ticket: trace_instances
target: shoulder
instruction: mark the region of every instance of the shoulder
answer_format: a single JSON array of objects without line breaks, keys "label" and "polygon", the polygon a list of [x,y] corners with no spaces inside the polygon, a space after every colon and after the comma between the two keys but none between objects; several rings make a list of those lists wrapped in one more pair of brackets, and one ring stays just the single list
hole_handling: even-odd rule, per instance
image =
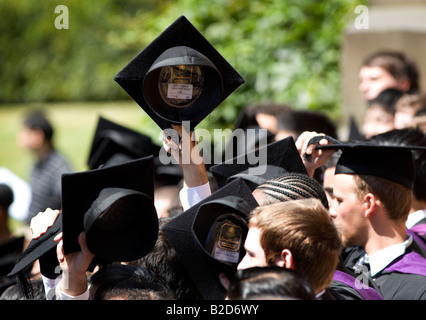
[{"label": "shoulder", "polygon": [[421,275],[413,274],[407,274],[394,272],[392,273],[387,273],[383,274],[376,278],[376,283],[380,288],[381,292],[383,295],[384,299],[399,300],[426,300],[426,277]]}]

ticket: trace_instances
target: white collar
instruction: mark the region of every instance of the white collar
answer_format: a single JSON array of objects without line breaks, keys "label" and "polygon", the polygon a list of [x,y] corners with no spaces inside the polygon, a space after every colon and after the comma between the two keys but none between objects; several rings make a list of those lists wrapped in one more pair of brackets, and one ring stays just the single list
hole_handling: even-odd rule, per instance
[{"label": "white collar", "polygon": [[381,271],[386,267],[394,260],[405,253],[407,247],[410,246],[413,240],[409,234],[407,240],[402,243],[395,244],[378,251],[369,257],[370,271],[372,276],[374,276]]},{"label": "white collar", "polygon": [[326,290],[325,289],[323,290],[317,294],[315,296],[316,301],[317,300],[324,294]]},{"label": "white collar", "polygon": [[421,209],[423,210],[418,210],[408,215],[408,217],[406,221],[406,227],[409,229],[413,227],[416,223],[425,218],[426,218],[426,209]]}]

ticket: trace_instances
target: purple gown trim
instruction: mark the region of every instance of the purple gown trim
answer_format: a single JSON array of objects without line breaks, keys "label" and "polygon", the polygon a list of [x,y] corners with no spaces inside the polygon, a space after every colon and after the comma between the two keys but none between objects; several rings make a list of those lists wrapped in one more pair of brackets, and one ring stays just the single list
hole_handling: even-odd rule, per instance
[{"label": "purple gown trim", "polygon": [[383,297],[374,289],[370,287],[363,285],[363,287],[361,288],[357,288],[355,284],[355,282],[356,278],[348,274],[338,270],[336,270],[333,279],[340,282],[345,284],[351,287],[359,293],[364,300],[383,300]]}]

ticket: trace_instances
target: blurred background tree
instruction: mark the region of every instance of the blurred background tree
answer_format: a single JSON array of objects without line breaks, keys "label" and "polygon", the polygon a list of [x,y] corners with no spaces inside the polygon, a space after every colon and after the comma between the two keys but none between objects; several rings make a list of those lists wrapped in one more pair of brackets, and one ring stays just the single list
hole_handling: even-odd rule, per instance
[{"label": "blurred background tree", "polygon": [[[0,59],[1,63],[0,82],[0,103],[46,102],[59,101],[108,101],[130,99],[127,95],[113,80],[113,76],[180,15],[185,15],[194,25],[236,69],[245,79],[246,83],[233,94],[210,116],[210,120],[221,126],[231,126],[241,108],[259,101],[270,101],[287,103],[298,109],[311,109],[322,110],[337,120],[339,116],[340,92],[340,43],[345,25],[354,19],[354,10],[357,5],[366,3],[361,0],[337,0],[321,1],[299,0],[219,0],[212,1],[194,0],[143,0],[61,1],[45,0],[36,2],[26,0],[0,1]],[[60,4],[66,5],[69,10],[69,30],[56,30],[54,23],[56,16],[53,9]]]}]

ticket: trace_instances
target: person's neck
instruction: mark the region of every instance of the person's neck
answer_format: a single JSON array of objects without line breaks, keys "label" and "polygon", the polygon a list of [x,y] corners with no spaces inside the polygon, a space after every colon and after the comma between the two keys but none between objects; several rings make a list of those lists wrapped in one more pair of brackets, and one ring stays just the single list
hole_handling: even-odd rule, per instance
[{"label": "person's neck", "polygon": [[38,149],[33,151],[35,152],[34,153],[37,158],[39,162],[43,162],[48,156],[53,149],[51,145],[48,143],[46,143]]},{"label": "person's neck", "polygon": [[366,243],[364,249],[369,256],[383,249],[395,244],[402,243],[407,240],[407,236],[406,229],[404,221],[400,222],[388,221],[389,222],[379,228],[374,229],[370,230],[367,242]]}]

